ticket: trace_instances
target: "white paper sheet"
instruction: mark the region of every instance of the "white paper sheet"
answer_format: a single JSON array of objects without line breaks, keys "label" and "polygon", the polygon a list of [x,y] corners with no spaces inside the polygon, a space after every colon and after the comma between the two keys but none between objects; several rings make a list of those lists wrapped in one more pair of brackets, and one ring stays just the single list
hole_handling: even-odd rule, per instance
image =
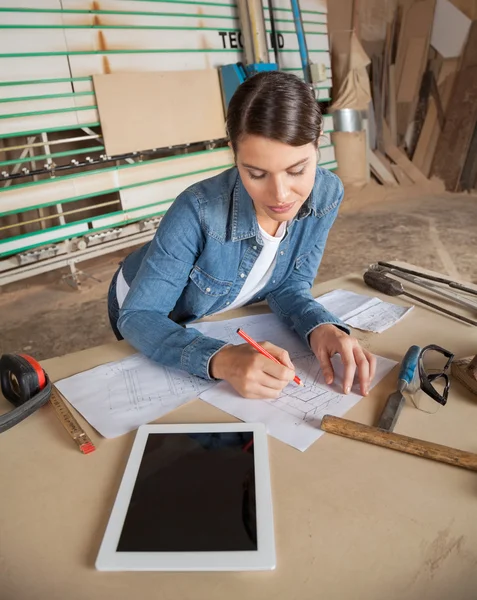
[{"label": "white paper sheet", "polygon": [[54,383],[66,398],[95,429],[106,438],[112,438],[136,429],[141,425],[158,418],[197,396],[214,383],[189,375],[183,371],[163,367],[139,354],[135,354],[122,360],[105,364]]},{"label": "white paper sheet", "polygon": [[[323,414],[342,416],[361,399],[357,382],[353,387],[352,392],[347,395],[341,393],[342,387],[343,367],[339,355],[332,358],[335,375],[335,380],[332,386],[326,385],[317,359],[295,334],[286,328],[275,315],[259,315],[259,316],[239,318],[226,321],[201,323],[194,326],[205,334],[234,344],[245,343],[235,332],[240,327],[257,341],[269,341],[287,350],[305,387],[298,386],[292,383],[285,388],[279,398],[273,401],[253,400],[244,399],[226,382],[222,382],[200,394],[200,398],[222,410],[246,422],[261,422],[265,424],[269,434],[302,451],[306,450],[311,444],[325,433],[319,429]],[[396,362],[382,357],[377,357],[377,373],[372,385],[376,385],[395,366]]]},{"label": "white paper sheet", "polygon": [[380,333],[393,326],[414,308],[413,306],[407,308],[391,303],[385,302],[378,298],[338,289],[317,298],[315,300],[348,325],[355,328],[376,333]]}]

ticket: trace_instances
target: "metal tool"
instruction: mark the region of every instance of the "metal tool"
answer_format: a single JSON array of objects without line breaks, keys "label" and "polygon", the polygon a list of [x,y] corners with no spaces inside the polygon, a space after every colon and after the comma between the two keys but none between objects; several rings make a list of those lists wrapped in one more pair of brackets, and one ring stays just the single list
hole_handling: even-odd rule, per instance
[{"label": "metal tool", "polygon": [[68,408],[65,400],[61,393],[53,384],[50,398],[50,402],[54,409],[57,417],[65,429],[83,454],[88,454],[94,451],[95,447],[91,440],[84,430],[81,427],[71,412]]},{"label": "metal tool", "polygon": [[36,360],[29,355],[3,354],[0,359],[0,381],[2,393],[16,408],[0,417],[0,433],[14,426],[32,414],[38,409],[49,402],[53,406],[56,415],[65,429],[84,455],[95,451],[95,446],[76,420],[67,406],[66,401],[59,391],[51,382],[47,374]]},{"label": "metal tool", "polygon": [[407,352],[402,362],[398,377],[398,390],[390,395],[379,419],[377,427],[370,426],[337,417],[330,415],[325,415],[322,420],[321,429],[327,432],[357,440],[366,442],[386,448],[475,471],[477,471],[477,454],[472,453],[395,433],[393,431],[404,404],[405,400],[403,393],[407,387],[411,385],[416,376],[420,357],[423,349],[413,345]]},{"label": "metal tool", "polygon": [[390,296],[406,296],[438,311],[471,325],[477,326],[477,322],[424,299],[408,292],[404,288],[401,282],[391,278],[384,273],[372,270],[365,272],[363,278],[366,284],[374,289]]},{"label": "metal tool", "polygon": [[448,279],[435,276],[422,272],[405,268],[400,266],[381,261],[378,261],[377,265],[398,270],[402,272],[432,281],[443,284],[455,289],[459,290],[463,292],[477,296],[477,291],[462,284]]},{"label": "metal tool", "polygon": [[388,273],[412,283],[418,286],[429,290],[441,296],[451,300],[460,305],[473,310],[477,310],[477,303],[467,299],[460,295],[446,290],[442,286],[434,284],[428,281],[401,271],[398,269],[386,267],[377,264],[373,264],[369,268],[374,271]]}]

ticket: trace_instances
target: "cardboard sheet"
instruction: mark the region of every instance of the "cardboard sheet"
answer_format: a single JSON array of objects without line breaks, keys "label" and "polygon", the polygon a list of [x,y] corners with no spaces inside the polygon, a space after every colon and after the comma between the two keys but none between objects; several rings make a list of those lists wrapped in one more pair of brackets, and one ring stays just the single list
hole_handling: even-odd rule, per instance
[{"label": "cardboard sheet", "polygon": [[225,120],[218,73],[214,68],[205,70],[138,73],[124,73],[93,76],[94,86],[107,155],[112,155],[223,138],[225,137]]}]

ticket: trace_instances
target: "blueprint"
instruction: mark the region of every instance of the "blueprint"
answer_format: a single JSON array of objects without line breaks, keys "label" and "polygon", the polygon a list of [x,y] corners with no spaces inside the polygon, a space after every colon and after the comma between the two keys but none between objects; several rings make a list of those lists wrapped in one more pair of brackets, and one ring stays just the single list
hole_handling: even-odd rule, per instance
[{"label": "blueprint", "polygon": [[99,433],[108,438],[116,437],[158,418],[197,396],[214,383],[175,369],[163,367],[139,354],[135,354],[124,359],[103,365],[60,381],[55,384],[66,398]]},{"label": "blueprint", "polygon": [[329,310],[348,325],[357,329],[379,333],[383,332],[394,325],[408,314],[414,307],[406,307],[383,301],[376,297],[360,294],[346,290],[338,289],[316,298],[316,301]]},{"label": "blueprint", "polygon": [[[338,354],[332,360],[335,375],[334,383],[330,386],[325,383],[319,363],[308,347],[303,344],[298,337],[281,323],[276,316],[271,314],[251,317],[238,318],[224,322],[211,322],[194,325],[203,333],[235,344],[244,342],[236,333],[237,328],[241,328],[258,342],[267,340],[287,350],[295,367],[297,374],[303,382],[303,387],[291,383],[282,392],[278,399],[271,401],[243,399],[227,382],[222,382],[213,387],[201,392],[200,398],[220,409],[246,422],[261,422],[266,425],[269,434],[302,451],[306,450],[311,444],[324,434],[320,428],[321,419],[326,413],[341,417],[362,398],[356,381],[349,395],[342,394],[343,365]],[[371,387],[377,384],[395,366],[397,362],[381,357],[377,357],[377,372]]]},{"label": "blueprint", "polygon": [[[267,340],[288,351],[304,387],[297,386],[293,383],[287,386],[276,401],[247,400],[241,397],[225,382],[218,383],[204,380],[182,371],[161,366],[140,354],[136,354],[115,362],[108,363],[56,382],[58,389],[81,415],[104,437],[112,438],[123,434],[160,417],[198,396],[209,403],[247,422],[264,422],[270,434],[303,451],[322,434],[319,425],[324,414],[342,415],[360,400],[359,389],[355,386],[350,395],[340,393],[343,369],[339,355],[332,358],[336,377],[333,386],[326,385],[318,362],[307,346],[274,315],[266,314],[229,320],[199,323],[192,326],[205,334],[234,344],[245,343],[236,331],[239,326],[259,342]],[[378,357],[378,369],[374,384],[384,377],[394,365],[393,361]]]}]

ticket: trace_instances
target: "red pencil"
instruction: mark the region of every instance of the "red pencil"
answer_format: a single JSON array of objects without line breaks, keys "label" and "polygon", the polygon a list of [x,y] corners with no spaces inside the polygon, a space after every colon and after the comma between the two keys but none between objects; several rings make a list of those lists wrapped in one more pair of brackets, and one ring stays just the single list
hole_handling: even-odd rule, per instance
[{"label": "red pencil", "polygon": [[[247,342],[256,350],[266,357],[272,360],[276,363],[285,366],[277,359],[266,350],[252,338],[241,329],[237,329],[237,334],[239,335]],[[293,380],[295,383],[301,386],[305,386],[304,385],[301,380],[298,376],[295,376]]]}]

